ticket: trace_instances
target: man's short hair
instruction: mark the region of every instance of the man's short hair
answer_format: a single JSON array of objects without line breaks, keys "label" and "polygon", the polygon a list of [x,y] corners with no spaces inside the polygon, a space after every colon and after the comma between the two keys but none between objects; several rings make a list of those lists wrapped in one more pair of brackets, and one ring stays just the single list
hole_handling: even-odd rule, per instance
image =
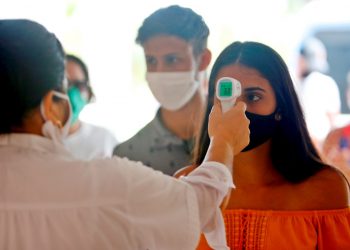
[{"label": "man's short hair", "polygon": [[138,34],[136,39],[136,43],[142,45],[149,39],[158,35],[166,35],[179,37],[187,42],[192,44],[194,55],[199,55],[207,46],[207,41],[209,34],[209,29],[202,17],[189,8],[185,8],[177,5],[173,5],[168,7],[159,9],[146,18],[138,31]]},{"label": "man's short hair", "polygon": [[308,73],[315,71],[317,71],[323,73],[327,73],[329,68],[329,66],[327,60],[327,51],[325,46],[321,40],[315,37],[310,37],[303,41],[300,47],[299,54],[305,58],[307,65],[308,70],[307,68]]}]

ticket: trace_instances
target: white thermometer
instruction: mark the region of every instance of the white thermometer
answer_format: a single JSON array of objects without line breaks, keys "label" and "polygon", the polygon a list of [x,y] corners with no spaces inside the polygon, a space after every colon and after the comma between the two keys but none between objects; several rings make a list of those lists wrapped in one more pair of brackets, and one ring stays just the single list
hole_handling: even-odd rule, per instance
[{"label": "white thermometer", "polygon": [[224,78],[220,78],[217,82],[216,89],[216,94],[217,98],[221,101],[222,111],[223,113],[227,111],[232,107],[233,107],[235,103],[237,98],[241,95],[241,86],[240,82],[236,79],[228,77],[222,77]]}]

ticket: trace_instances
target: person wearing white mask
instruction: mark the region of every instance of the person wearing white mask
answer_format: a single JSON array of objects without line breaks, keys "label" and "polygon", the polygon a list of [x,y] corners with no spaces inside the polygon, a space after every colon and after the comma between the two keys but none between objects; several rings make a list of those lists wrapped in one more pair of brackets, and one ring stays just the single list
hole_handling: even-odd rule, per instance
[{"label": "person wearing white mask", "polygon": [[245,114],[245,104],[241,102],[223,115],[220,104],[215,105],[209,120],[209,132],[211,143],[206,158],[201,166],[187,177],[176,179],[149,168],[140,163],[117,157],[84,161],[75,159],[65,148],[63,144],[71,124],[72,112],[64,81],[64,52],[61,44],[55,36],[38,23],[24,19],[2,19],[0,25],[0,157],[0,249],[12,250],[63,249],[105,250],[114,249],[132,250],[139,249],[195,249],[201,231],[205,231],[208,242],[215,249],[227,249],[223,221],[219,206],[229,189],[233,186],[231,169],[234,155],[239,153],[249,142],[249,122]]},{"label": "person wearing white mask", "polygon": [[201,122],[206,102],[206,70],[211,60],[211,53],[207,47],[207,41],[209,34],[209,29],[202,17],[189,8],[185,8],[177,5],[173,5],[168,7],[159,9],[146,18],[138,31],[136,42],[141,45],[144,51],[147,66],[146,79],[152,93],[160,106],[155,118],[130,139],[116,146],[113,154],[134,160],[141,161],[147,165],[168,175],[172,175],[183,166],[191,164],[192,153],[195,137],[199,130],[198,126]]}]

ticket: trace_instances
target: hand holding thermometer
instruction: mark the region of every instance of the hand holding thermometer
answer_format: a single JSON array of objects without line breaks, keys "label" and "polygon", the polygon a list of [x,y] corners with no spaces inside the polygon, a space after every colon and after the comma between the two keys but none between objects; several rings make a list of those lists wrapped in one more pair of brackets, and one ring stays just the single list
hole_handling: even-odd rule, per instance
[{"label": "hand holding thermometer", "polygon": [[236,100],[241,94],[241,85],[239,81],[233,78],[227,77],[223,77],[218,80],[216,87],[216,94],[217,98],[221,101],[222,111],[223,113],[229,110],[235,104]]}]

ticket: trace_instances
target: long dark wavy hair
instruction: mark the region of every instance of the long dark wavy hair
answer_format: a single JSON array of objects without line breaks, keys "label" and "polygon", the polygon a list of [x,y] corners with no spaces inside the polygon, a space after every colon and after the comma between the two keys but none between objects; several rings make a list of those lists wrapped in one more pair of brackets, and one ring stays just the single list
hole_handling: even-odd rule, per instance
[{"label": "long dark wavy hair", "polygon": [[203,161],[209,145],[208,128],[208,119],[213,103],[215,91],[215,81],[219,72],[223,67],[234,64],[239,64],[257,70],[262,76],[268,80],[274,90],[276,98],[278,111],[281,115],[281,119],[272,139],[271,147],[271,157],[274,168],[288,181],[293,183],[297,183],[302,181],[313,175],[325,166],[312,142],[306,126],[303,113],[297,97],[291,77],[286,64],[278,53],[271,48],[263,44],[255,42],[234,42],[223,50],[215,62],[212,69],[209,81],[209,89],[208,102],[205,115],[200,133],[197,140],[194,155],[194,161],[197,166]]}]

